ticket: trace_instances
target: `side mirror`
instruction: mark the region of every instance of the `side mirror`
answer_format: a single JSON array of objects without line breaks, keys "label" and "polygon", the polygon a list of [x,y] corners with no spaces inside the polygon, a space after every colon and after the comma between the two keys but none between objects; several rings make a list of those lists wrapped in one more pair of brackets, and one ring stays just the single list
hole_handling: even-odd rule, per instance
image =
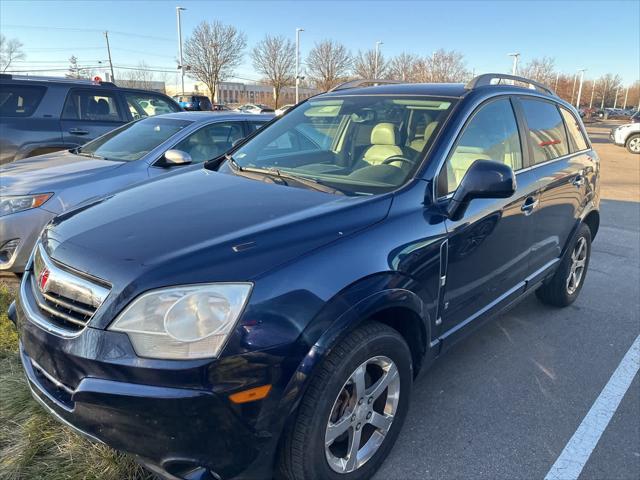
[{"label": "side mirror", "polygon": [[448,217],[454,220],[461,218],[469,204],[473,199],[484,198],[509,198],[515,193],[516,187],[516,180],[515,175],[511,167],[503,163],[490,160],[476,160],[467,171],[457,189],[454,193],[446,209]]},{"label": "side mirror", "polygon": [[192,159],[190,155],[183,151],[175,149],[169,149],[164,155],[164,166],[169,167],[189,164],[192,163]]}]

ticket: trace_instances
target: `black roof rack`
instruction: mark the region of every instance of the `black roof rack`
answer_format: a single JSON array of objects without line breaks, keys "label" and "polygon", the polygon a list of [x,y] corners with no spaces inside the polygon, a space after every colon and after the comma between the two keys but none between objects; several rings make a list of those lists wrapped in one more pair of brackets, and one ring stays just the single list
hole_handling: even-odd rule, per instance
[{"label": "black roof rack", "polygon": [[19,80],[64,83],[82,84],[91,85],[100,85],[114,87],[118,87],[113,82],[103,81],[97,82],[92,79],[82,79],[62,77],[29,75],[19,75],[3,73],[0,75],[0,79]]},{"label": "black roof rack", "polygon": [[491,85],[495,85],[492,81],[497,79],[499,85],[504,80],[509,80],[530,85],[531,88],[556,97],[558,95],[550,88],[536,81],[524,77],[513,75],[498,73],[488,73],[486,74],[482,74],[475,77],[465,85],[465,89],[470,90],[483,86]]},{"label": "black roof rack", "polygon": [[340,84],[336,86],[329,90],[329,92],[350,89],[359,87],[365,85],[369,85],[373,86],[385,84],[399,84],[404,82],[394,80],[378,79],[358,79],[356,80],[348,81]]}]

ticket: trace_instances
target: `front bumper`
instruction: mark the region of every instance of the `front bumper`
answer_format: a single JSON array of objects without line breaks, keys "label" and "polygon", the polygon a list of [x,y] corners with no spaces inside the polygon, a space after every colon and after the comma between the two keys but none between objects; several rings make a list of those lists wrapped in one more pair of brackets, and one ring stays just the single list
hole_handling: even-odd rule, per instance
[{"label": "front bumper", "polygon": [[17,273],[23,272],[35,244],[42,230],[50,220],[54,218],[56,214],[40,208],[35,208],[0,217],[0,249],[7,241],[18,239],[19,243],[12,256],[5,261],[0,261],[0,270],[9,271]]},{"label": "front bumper", "polygon": [[15,305],[15,320],[20,333],[20,355],[29,386],[36,400],[58,419],[91,440],[101,442],[122,451],[135,455],[139,461],[160,476],[169,479],[261,479],[270,477],[283,413],[277,411],[280,397],[276,387],[265,400],[235,406],[228,398],[229,394],[256,384],[270,383],[280,370],[280,364],[268,360],[274,358],[262,352],[259,365],[251,355],[240,355],[215,361],[163,361],[143,359],[136,356],[126,335],[88,327],[74,338],[63,338],[44,330],[29,320],[21,302],[30,301],[21,293]]}]

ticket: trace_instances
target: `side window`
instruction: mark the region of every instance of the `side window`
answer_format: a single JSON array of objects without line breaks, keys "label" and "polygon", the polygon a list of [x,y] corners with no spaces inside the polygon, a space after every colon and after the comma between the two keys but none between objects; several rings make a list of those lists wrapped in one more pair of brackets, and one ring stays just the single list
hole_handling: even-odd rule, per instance
[{"label": "side window", "polygon": [[560,114],[556,106],[549,102],[539,100],[521,99],[524,114],[529,130],[529,142],[533,155],[533,163],[537,164],[560,157],[569,153],[564,123]]},{"label": "side window", "polygon": [[179,111],[174,104],[167,101],[163,98],[157,95],[141,93],[127,93],[125,96],[126,102],[133,119],[137,119],[144,117],[151,116]]},{"label": "side window", "polygon": [[63,119],[93,121],[110,121],[121,122],[123,117],[118,107],[116,96],[114,94],[106,92],[84,91],[73,90],[68,94],[65,104],[62,117]]},{"label": "side window", "polygon": [[20,85],[2,84],[0,87],[0,115],[8,117],[26,117],[30,116],[34,113],[42,98],[46,90],[46,87],[36,86],[26,86]]},{"label": "side window", "polygon": [[221,122],[205,126],[198,130],[172,148],[188,153],[191,157],[194,163],[198,163],[213,159],[223,154],[230,149],[233,143],[243,138],[243,131],[241,122]]},{"label": "side window", "polygon": [[250,133],[252,133],[261,128],[267,122],[259,122],[249,121],[248,124]]},{"label": "side window", "polygon": [[579,124],[574,115],[566,109],[560,106],[560,110],[566,125],[572,152],[581,151],[587,149],[588,146]]},{"label": "side window", "polygon": [[476,112],[465,127],[454,148],[441,171],[438,180],[438,193],[440,197],[455,191],[470,166],[478,159],[491,160],[504,163],[512,167],[514,171],[522,168],[522,150],[516,120],[510,100],[505,98],[488,103]]}]

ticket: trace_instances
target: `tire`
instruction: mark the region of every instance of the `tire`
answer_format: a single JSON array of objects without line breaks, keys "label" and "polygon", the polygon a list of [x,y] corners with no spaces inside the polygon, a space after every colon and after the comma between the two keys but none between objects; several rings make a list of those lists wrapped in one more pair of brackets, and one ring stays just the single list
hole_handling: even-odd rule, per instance
[{"label": "tire", "polygon": [[[568,306],[574,302],[578,296],[584,284],[589,265],[591,249],[591,232],[588,226],[583,223],[580,226],[577,234],[571,245],[567,250],[560,264],[553,277],[544,283],[536,292],[537,297],[541,302],[558,307],[564,307]],[[569,275],[575,275],[571,280]]]},{"label": "tire", "polygon": [[626,147],[629,152],[635,154],[640,154],[640,134],[633,134],[627,139],[626,143]]},{"label": "tire", "polygon": [[[348,337],[332,350],[319,367],[303,398],[294,423],[287,431],[279,453],[278,478],[290,480],[361,480],[370,478],[380,466],[392,448],[400,431],[408,409],[412,378],[411,354],[406,342],[396,330],[377,322],[369,322],[350,333]],[[356,431],[360,431],[361,439],[360,449],[355,456],[348,455],[350,439],[357,435]],[[351,381],[355,378],[362,378],[368,395],[355,395],[359,385]],[[333,430],[345,432],[335,437],[325,450],[325,441],[331,436],[330,421]],[[382,385],[384,376],[389,386],[371,390],[373,384]],[[389,427],[388,416],[382,416],[378,412],[394,412]],[[381,422],[385,429],[377,429],[369,421]],[[380,394],[373,403],[368,399],[376,393]],[[340,467],[340,457],[345,459],[344,465]],[[346,425],[346,429],[341,429],[339,425]],[[360,405],[357,397],[363,398]],[[360,459],[352,462],[351,458]]]}]

